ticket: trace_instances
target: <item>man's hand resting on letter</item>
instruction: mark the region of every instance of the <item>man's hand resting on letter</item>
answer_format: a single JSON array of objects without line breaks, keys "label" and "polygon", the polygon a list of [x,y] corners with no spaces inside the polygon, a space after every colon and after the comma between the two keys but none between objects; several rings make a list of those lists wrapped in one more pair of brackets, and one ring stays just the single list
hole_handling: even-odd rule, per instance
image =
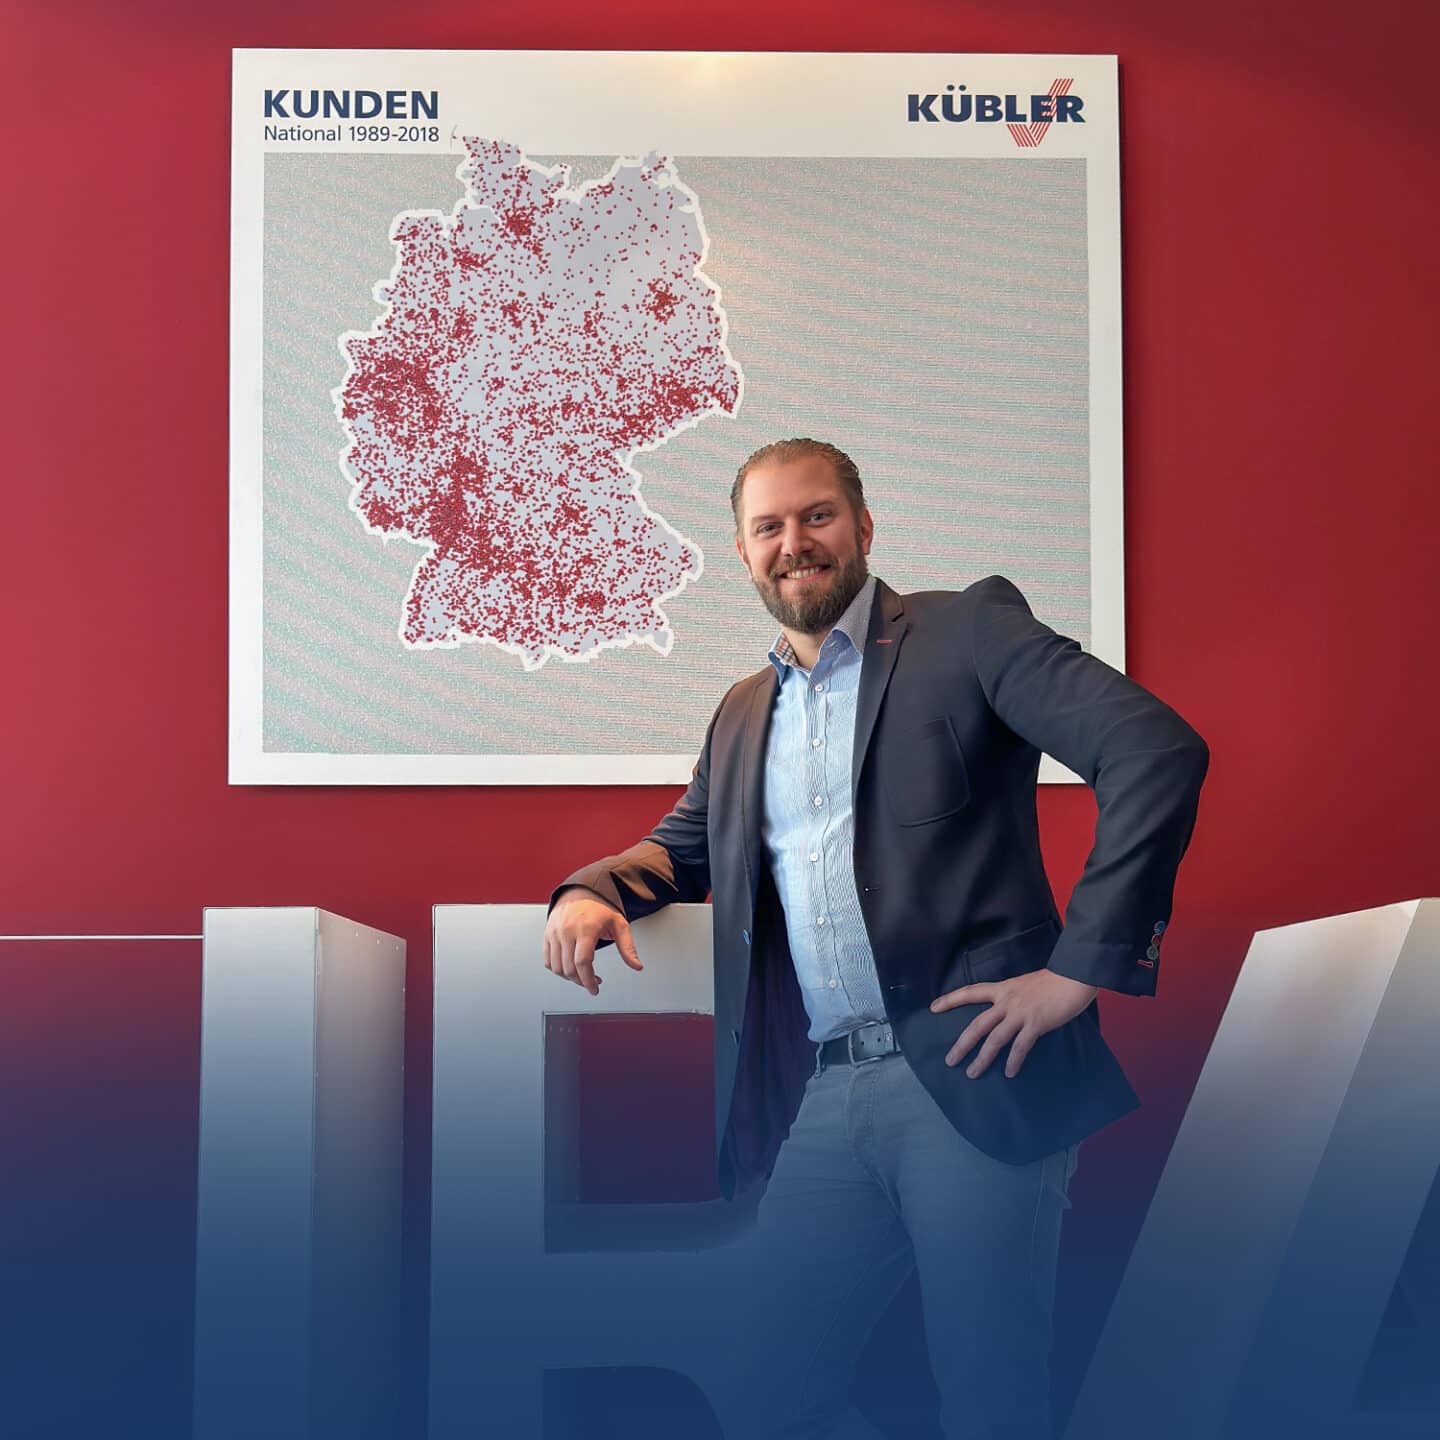
[{"label": "man's hand resting on letter", "polygon": [[603,982],[594,973],[593,964],[597,941],[604,939],[613,941],[624,962],[636,971],[643,970],[626,917],[591,891],[581,886],[575,886],[563,892],[550,913],[544,935],[544,962],[547,969],[586,988],[593,997]]}]

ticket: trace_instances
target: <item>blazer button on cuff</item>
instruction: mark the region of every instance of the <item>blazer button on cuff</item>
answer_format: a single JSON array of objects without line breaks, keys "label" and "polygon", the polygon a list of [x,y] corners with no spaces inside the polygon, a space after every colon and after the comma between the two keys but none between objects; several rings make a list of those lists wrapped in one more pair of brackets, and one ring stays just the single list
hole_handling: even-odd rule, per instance
[{"label": "blazer button on cuff", "polygon": [[742,940],[745,945],[750,946],[750,934],[748,930],[742,930]]}]

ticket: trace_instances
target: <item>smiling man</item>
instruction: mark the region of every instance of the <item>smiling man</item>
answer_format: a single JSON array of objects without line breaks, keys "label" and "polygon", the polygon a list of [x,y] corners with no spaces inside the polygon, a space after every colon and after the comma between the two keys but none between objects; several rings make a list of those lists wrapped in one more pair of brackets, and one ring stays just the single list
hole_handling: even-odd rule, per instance
[{"label": "smiling man", "polygon": [[839,462],[798,440],[767,447],[746,463],[732,489],[737,551],[767,609],[784,628],[785,639],[805,667],[813,666],[820,645],[867,583],[867,563],[874,527],[854,465],[838,451]]},{"label": "smiling man", "polygon": [[[929,1355],[950,1440],[1039,1440],[1050,1433],[1047,1362],[1060,1225],[1080,1140],[1138,1103],[1099,1031],[1097,990],[1154,994],[1177,867],[1189,841],[1209,754],[1203,740],[1167,705],[1034,618],[1017,588],[995,575],[961,590],[900,596],[867,572],[874,530],[855,463],[834,445],[801,438],[766,446],[744,462],[732,488],[738,556],[781,631],[764,666],[721,700],[686,794],[641,843],[575,873],[557,889],[545,939],[546,967],[596,994],[595,948],[613,940],[626,964],[641,969],[629,923],[671,902],[714,899],[716,1120],[721,1186],[728,1195],[768,1178],[743,1273],[754,1291],[743,1329],[760,1377],[746,1434],[875,1435],[848,1403],[850,1372],[875,1322],[913,1266],[918,1265]],[[1061,926],[1041,861],[1034,792],[1041,752],[1051,753],[1094,787],[1099,808],[1093,848]]]}]

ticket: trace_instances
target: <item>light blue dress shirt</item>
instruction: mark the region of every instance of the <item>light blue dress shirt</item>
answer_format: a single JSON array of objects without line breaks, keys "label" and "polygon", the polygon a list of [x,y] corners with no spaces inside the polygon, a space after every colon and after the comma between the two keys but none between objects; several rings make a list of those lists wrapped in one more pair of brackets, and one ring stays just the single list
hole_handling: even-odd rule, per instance
[{"label": "light blue dress shirt", "polygon": [[779,676],[766,753],[763,840],[785,916],[790,949],[810,1023],[809,1039],[817,1044],[874,1020],[885,1020],[883,1000],[854,879],[851,771],[862,655],[875,593],[875,579],[870,577],[822,644],[815,666],[805,671],[782,634],[768,655]]}]

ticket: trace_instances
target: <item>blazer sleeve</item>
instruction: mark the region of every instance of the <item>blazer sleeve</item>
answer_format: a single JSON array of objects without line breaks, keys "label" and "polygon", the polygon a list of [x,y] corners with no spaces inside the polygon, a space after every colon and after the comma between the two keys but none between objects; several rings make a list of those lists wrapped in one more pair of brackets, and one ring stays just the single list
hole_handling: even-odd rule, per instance
[{"label": "blazer sleeve", "polygon": [[708,798],[711,746],[719,709],[711,719],[690,783],[678,802],[639,843],[616,855],[606,857],[581,868],[561,882],[551,894],[550,908],[566,888],[579,885],[590,889],[633,921],[675,902],[703,902],[711,889],[708,835]]},{"label": "blazer sleeve", "polygon": [[978,677],[990,707],[1012,731],[1079,774],[1095,791],[1098,811],[1093,847],[1067,907],[1063,931],[1048,967],[1077,981],[1130,994],[1154,994],[1160,941],[1170,919],[1176,871],[1190,840],[1210,753],[1204,741],[1175,711],[1133,681],[1034,618],[1021,592],[1004,577],[994,576],[976,584],[972,643]]}]

